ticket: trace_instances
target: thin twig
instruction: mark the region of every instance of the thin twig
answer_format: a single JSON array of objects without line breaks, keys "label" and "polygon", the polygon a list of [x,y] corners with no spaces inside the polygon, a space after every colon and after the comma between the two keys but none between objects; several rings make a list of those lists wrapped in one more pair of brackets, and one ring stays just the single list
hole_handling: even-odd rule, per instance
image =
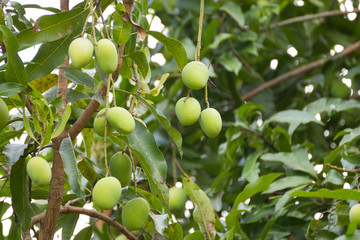
[{"label": "thin twig", "polygon": [[239,59],[239,60],[245,67],[249,71],[253,74],[257,76],[259,79],[264,80],[263,77],[250,66],[237,51],[235,48],[231,39],[228,40],[228,41],[233,54],[235,54],[233,55]]},{"label": "thin twig", "polygon": [[78,198],[71,200],[70,200],[64,205],[66,206],[71,205],[77,202],[85,200],[86,201],[90,199],[91,199],[92,195],[93,194],[88,194],[87,196],[86,194],[84,198]]},{"label": "thin twig", "polygon": [[278,28],[296,23],[307,21],[319,18],[334,17],[332,16],[346,15],[352,13],[359,13],[360,11],[360,9],[355,9],[352,11],[344,11],[338,10],[334,11],[330,11],[314,14],[310,14],[302,16],[292,18],[270,25],[270,27],[266,28],[267,27],[261,28],[260,27],[259,32],[263,32],[269,29],[273,29]]},{"label": "thin twig", "polygon": [[183,169],[179,163],[177,159],[175,159],[176,166],[178,167],[178,168],[182,173],[189,181],[193,182],[189,176]]},{"label": "thin twig", "polygon": [[258,138],[262,139],[264,143],[271,147],[271,148],[277,152],[280,152],[280,150],[275,147],[269,140],[265,138],[265,136],[260,133],[256,131],[250,130],[244,128],[242,129],[244,132],[248,132],[247,133],[256,135]]},{"label": "thin twig", "polygon": [[[139,239],[122,225],[108,216],[100,212],[90,209],[86,209],[81,207],[69,206],[64,206],[60,208],[60,212],[61,214],[65,214],[74,213],[81,214],[100,219],[108,223],[116,228],[125,235],[128,239],[132,240],[136,240]],[[30,227],[31,227],[40,221],[45,217],[45,213],[41,213],[41,214],[34,216],[31,220]]]},{"label": "thin twig", "polygon": [[332,165],[328,163],[328,164],[325,165],[327,166],[338,171],[342,172],[355,173],[359,173],[360,171],[360,167],[359,169],[355,169],[349,170],[339,167]]},{"label": "thin twig", "polygon": [[6,167],[1,163],[0,164],[0,168],[7,174],[9,174],[9,169]]}]

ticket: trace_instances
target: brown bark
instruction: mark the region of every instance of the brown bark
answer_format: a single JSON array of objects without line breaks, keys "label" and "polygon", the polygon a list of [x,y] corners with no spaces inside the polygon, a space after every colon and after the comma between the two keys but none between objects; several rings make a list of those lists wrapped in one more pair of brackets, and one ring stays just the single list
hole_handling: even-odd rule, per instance
[{"label": "brown bark", "polygon": [[58,220],[59,212],[61,204],[63,197],[64,173],[63,163],[59,151],[59,149],[62,138],[58,138],[53,141],[53,157],[52,176],[50,184],[50,187],[48,199],[48,206],[43,218],[41,222],[40,235],[40,240],[44,240],[53,239],[55,232]]},{"label": "brown bark", "polygon": [[[57,96],[61,96],[62,103],[64,107],[65,108],[57,108],[57,112],[63,114],[66,106],[67,104],[67,95],[68,79],[63,76],[63,70],[59,70],[58,83],[57,92]],[[69,61],[67,60],[60,66],[63,67],[68,67],[69,65]]]},{"label": "brown bark", "polygon": [[297,68],[291,71],[281,75],[271,80],[264,83],[260,86],[251,91],[243,96],[242,100],[246,101],[250,99],[259,94],[265,90],[269,88],[279,84],[284,81],[292,77],[294,77],[303,74],[323,65],[325,63],[331,59],[335,59],[340,57],[345,57],[359,49],[360,49],[360,41],[358,41],[349,46],[350,47],[345,48],[343,52],[333,57],[331,56],[325,57],[310,63]]},{"label": "brown bark", "polygon": [[[63,196],[64,175],[65,176],[64,170],[63,163],[59,150],[61,142],[66,135],[64,133],[52,140],[53,154],[53,158],[52,175],[49,192],[47,209],[45,213],[45,217],[41,221],[40,233],[39,240],[46,240],[53,239],[55,232],[58,220],[59,212]],[[57,96],[61,96],[61,99],[64,107],[66,107],[67,103],[67,92],[68,80],[63,76],[63,72],[60,70],[59,74],[58,83],[58,89]],[[60,0],[60,7],[62,11],[69,11],[69,0]],[[63,114],[65,108],[57,108],[56,113]],[[61,66],[68,66],[69,64],[67,59]]]}]

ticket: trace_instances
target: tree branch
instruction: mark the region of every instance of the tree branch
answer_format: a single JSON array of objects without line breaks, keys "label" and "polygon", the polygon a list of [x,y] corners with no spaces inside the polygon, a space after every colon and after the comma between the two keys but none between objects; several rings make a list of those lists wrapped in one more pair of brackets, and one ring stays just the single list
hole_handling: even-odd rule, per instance
[{"label": "tree branch", "polygon": [[[66,136],[63,134],[52,140],[53,153],[53,159],[52,174],[48,198],[48,204],[47,209],[41,222],[40,231],[40,240],[45,240],[52,239],[55,233],[59,215],[59,211],[63,197],[63,193],[64,177],[65,176],[63,162],[59,150],[62,139]],[[59,73],[58,84],[57,96],[61,96],[62,103],[64,108],[57,108],[55,112],[62,114],[64,113],[64,109],[67,105],[67,93],[68,81],[63,75],[63,73],[60,69]],[[61,11],[69,11],[69,0],[60,0],[60,7]],[[69,61],[67,59],[61,66],[69,66]]]},{"label": "tree branch", "polygon": [[274,78],[271,80],[264,83],[260,86],[251,91],[243,96],[243,100],[246,101],[250,99],[259,94],[265,90],[269,88],[279,84],[284,81],[292,77],[299,76],[297,75],[303,74],[323,65],[323,64],[332,59],[336,59],[345,57],[350,54],[359,49],[360,49],[360,41],[358,41],[349,46],[350,47],[345,48],[343,52],[334,56],[328,56],[315,61],[297,68],[291,71]]},{"label": "tree branch", "polygon": [[271,26],[267,28],[266,27],[262,28],[259,29],[259,32],[264,32],[268,30],[271,30],[296,23],[307,21],[319,18],[323,18],[335,16],[346,15],[350,13],[359,13],[360,11],[360,9],[356,9],[352,11],[341,11],[341,10],[322,12],[323,13],[312,14],[296,17],[292,18],[273,24],[269,25]]},{"label": "tree branch", "polygon": [[53,142],[53,158],[52,175],[49,192],[47,209],[41,222],[40,233],[40,240],[47,240],[52,239],[56,229],[59,214],[59,210],[61,206],[61,202],[63,198],[64,172],[63,162],[60,155],[59,150],[60,145],[62,139],[57,138]]},{"label": "tree branch", "polygon": [[[83,207],[77,207],[66,205],[68,206],[65,206],[61,207],[59,213],[64,214],[74,213],[81,214],[100,219],[108,223],[116,228],[125,235],[128,239],[132,240],[136,240],[139,239],[122,225],[108,216],[100,212],[94,210],[82,208]],[[30,228],[37,223],[41,221],[45,218],[45,213],[41,213],[41,214],[35,216],[31,218]]]}]

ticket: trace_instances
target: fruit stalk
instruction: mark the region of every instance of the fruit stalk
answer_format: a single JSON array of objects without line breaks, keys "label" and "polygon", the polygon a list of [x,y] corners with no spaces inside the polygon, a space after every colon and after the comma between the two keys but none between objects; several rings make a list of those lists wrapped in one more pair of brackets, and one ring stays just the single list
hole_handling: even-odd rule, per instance
[{"label": "fruit stalk", "polygon": [[[109,106],[109,96],[111,79],[111,75],[110,73],[108,78],[107,85],[106,102],[105,118],[105,122],[104,139],[104,156],[106,171],[106,176],[109,176],[109,170],[107,158],[107,133],[108,135],[107,126],[108,124],[107,117]],[[115,95],[114,96],[115,98]]]},{"label": "fruit stalk", "polygon": [[195,61],[200,61],[200,52],[201,46],[202,28],[203,23],[204,9],[204,0],[200,0],[200,8],[199,25],[198,36],[197,43],[195,59]]}]

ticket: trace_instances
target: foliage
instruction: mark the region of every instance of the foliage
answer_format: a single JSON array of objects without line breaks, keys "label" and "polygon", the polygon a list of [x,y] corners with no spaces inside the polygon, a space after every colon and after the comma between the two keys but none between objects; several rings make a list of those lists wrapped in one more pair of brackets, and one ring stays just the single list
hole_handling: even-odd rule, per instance
[{"label": "foliage", "polygon": [[[0,16],[1,63],[0,68],[0,95],[11,111],[10,119],[0,133],[0,217],[12,208],[10,233],[3,235],[4,221],[0,222],[0,239],[21,239],[21,235],[25,236],[34,219],[46,210],[55,186],[62,188],[61,213],[55,229],[62,229],[62,239],[112,239],[126,231],[110,220],[121,223],[121,212],[125,203],[139,195],[149,202],[151,210],[146,226],[134,234],[141,239],[346,239],[360,235],[354,224],[349,222],[349,209],[360,199],[358,178],[360,129],[359,74],[360,23],[356,13],[345,14],[342,1],[267,1],[210,0],[205,2],[200,60],[209,67],[210,77],[206,90],[191,90],[191,96],[197,99],[204,110],[208,104],[220,112],[223,124],[222,132],[215,138],[207,138],[198,123],[191,126],[182,127],[175,115],[175,105],[178,99],[187,96],[189,90],[182,82],[180,73],[187,63],[195,60],[199,26],[200,1],[188,0],[157,0],[117,1],[105,0],[98,6],[97,1],[87,0],[64,12],[34,4],[26,5],[13,1],[1,5]],[[111,211],[104,212],[112,218],[99,218],[99,209],[93,209],[89,226],[74,234],[79,212],[71,212],[69,205],[83,207],[91,202],[91,191],[98,180],[108,174],[107,163],[113,154],[125,151],[135,163],[131,186],[123,188],[119,204]],[[68,48],[72,40],[84,33],[94,43],[107,35],[118,45],[122,63],[114,81],[100,70],[94,60],[82,70],[69,66],[60,66],[68,57]],[[100,103],[99,110],[109,107],[108,99],[111,94],[110,108],[115,104],[128,109],[136,119],[135,131],[128,135],[108,132],[104,139],[93,132],[94,111],[89,113],[87,107]],[[64,164],[57,173],[65,173],[65,184],[54,183],[44,186],[33,186],[26,172],[26,161],[39,154],[57,169],[59,160]],[[189,200],[184,211],[176,212],[169,208],[169,188],[181,181]],[[342,99],[332,97],[332,86],[340,80],[351,88],[351,97]],[[23,62],[21,51],[40,44],[40,46],[31,62]],[[65,105],[58,93],[62,75],[69,80]],[[26,11],[31,8],[46,10],[46,14],[36,19],[27,19]],[[164,26],[163,31],[155,31],[151,26],[159,18]],[[104,98],[102,88],[113,85]],[[89,116],[81,127],[76,120]],[[107,18],[100,19],[105,10],[111,12]],[[358,12],[360,2],[354,1],[354,9]],[[159,56],[165,63],[155,60]],[[149,47],[155,40],[157,45]]]}]

